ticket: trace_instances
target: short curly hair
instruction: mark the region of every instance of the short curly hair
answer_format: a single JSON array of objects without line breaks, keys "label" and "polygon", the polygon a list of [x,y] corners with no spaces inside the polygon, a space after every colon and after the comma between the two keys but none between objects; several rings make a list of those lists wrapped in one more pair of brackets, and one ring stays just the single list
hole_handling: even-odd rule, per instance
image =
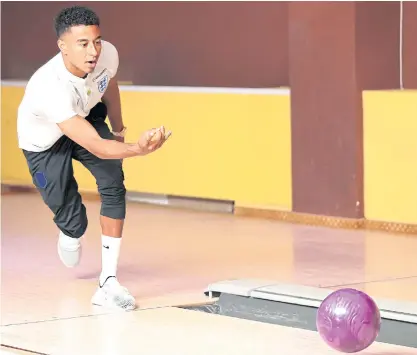
[{"label": "short curly hair", "polygon": [[100,26],[100,20],[96,13],[90,9],[86,7],[78,6],[74,6],[65,8],[58,13],[54,20],[54,26],[57,37],[59,37],[68,30],[72,27],[81,25],[88,26],[93,25]]}]

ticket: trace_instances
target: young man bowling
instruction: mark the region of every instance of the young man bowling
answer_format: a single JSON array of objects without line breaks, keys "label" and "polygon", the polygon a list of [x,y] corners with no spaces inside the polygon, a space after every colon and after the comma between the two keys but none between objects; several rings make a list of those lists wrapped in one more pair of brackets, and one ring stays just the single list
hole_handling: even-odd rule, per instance
[{"label": "young man bowling", "polygon": [[[73,6],[62,10],[54,20],[59,53],[35,72],[28,82],[24,96],[18,110],[18,141],[26,159],[31,176],[44,202],[53,213],[59,232],[57,247],[60,260],[68,267],[74,267],[79,263],[82,248],[81,241],[86,231],[88,222],[85,207],[82,202],[72,164],[73,159],[82,163],[96,179],[101,201],[100,221],[102,232],[102,267],[97,289],[92,298],[92,304],[129,310],[136,308],[135,299],[126,288],[121,286],[117,279],[117,267],[124,220],[126,212],[124,177],[122,159],[146,155],[161,147],[168,136],[163,127],[144,132],[136,143],[124,143],[126,128],[123,123],[118,85],[115,77],[119,63],[118,52],[112,44],[101,39],[99,17],[86,7]],[[111,131],[105,121],[107,115],[111,125]]]}]

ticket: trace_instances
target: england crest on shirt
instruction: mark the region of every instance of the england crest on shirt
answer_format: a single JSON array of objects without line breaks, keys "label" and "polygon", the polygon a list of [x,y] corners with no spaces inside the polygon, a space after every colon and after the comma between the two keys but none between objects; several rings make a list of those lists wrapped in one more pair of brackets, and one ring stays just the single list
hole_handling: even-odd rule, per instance
[{"label": "england crest on shirt", "polygon": [[99,80],[97,84],[99,92],[102,93],[105,91],[108,85],[109,80],[108,75],[106,75],[101,79]]}]

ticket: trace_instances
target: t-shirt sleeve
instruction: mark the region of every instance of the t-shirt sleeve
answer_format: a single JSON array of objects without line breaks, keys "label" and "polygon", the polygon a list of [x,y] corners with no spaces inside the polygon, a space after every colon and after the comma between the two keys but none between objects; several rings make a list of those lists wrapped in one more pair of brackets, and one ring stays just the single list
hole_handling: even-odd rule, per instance
[{"label": "t-shirt sleeve", "polygon": [[49,122],[60,123],[77,115],[77,99],[72,91],[62,87],[57,87],[52,90],[50,95],[45,95],[43,101],[43,112]]},{"label": "t-shirt sleeve", "polygon": [[102,41],[103,52],[102,54],[105,64],[107,68],[110,73],[111,78],[113,78],[116,74],[118,70],[119,64],[119,57],[118,52],[115,46],[109,42],[105,41]]}]

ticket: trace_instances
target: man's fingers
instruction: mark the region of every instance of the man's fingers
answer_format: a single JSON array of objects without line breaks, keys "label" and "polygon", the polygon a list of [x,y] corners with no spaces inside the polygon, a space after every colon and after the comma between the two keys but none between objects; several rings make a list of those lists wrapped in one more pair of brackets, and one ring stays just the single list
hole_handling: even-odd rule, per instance
[{"label": "man's fingers", "polygon": [[165,131],[165,128],[166,127],[162,126],[158,128],[153,128],[147,131],[145,137],[145,142],[143,142],[144,148],[146,147],[149,151],[153,151],[159,149],[171,135],[173,131]]},{"label": "man's fingers", "polygon": [[152,128],[152,129],[148,131],[147,138],[148,142],[152,140],[156,134],[158,130],[154,128]]},{"label": "man's fingers", "polygon": [[162,135],[165,136],[165,127],[163,126],[162,125],[159,129]]}]

